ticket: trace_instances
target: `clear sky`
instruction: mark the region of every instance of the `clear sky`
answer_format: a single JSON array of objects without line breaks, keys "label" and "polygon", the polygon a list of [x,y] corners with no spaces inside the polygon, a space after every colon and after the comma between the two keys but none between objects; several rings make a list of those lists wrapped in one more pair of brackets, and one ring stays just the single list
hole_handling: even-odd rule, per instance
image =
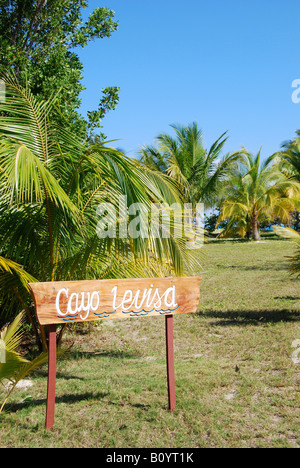
[{"label": "clear sky", "polygon": [[229,140],[225,148],[226,152],[238,150],[243,144],[250,152],[257,153],[261,145],[264,158],[278,150],[282,142],[292,138],[296,129],[300,129],[300,104],[292,103],[292,82],[300,77],[300,0],[89,0],[89,9],[106,6],[115,10],[115,17],[119,22],[119,30],[109,39],[102,39],[90,44],[79,53],[84,65],[84,84],[87,89],[82,95],[81,113],[98,108],[100,90],[108,85],[121,87],[119,106],[103,120],[103,130],[109,139],[121,139],[116,145],[135,157],[140,146],[153,143],[156,135],[162,132],[172,132],[169,125],[173,123],[187,124],[197,121],[204,134],[206,147],[210,146],[224,131],[229,130]]}]

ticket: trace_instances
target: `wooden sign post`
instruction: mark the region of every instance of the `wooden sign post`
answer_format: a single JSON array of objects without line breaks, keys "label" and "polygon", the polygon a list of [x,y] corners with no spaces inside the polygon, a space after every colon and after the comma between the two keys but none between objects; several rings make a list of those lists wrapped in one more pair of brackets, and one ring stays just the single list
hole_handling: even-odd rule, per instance
[{"label": "wooden sign post", "polygon": [[153,316],[165,316],[166,328],[167,371],[169,406],[170,412],[176,408],[175,387],[173,328],[173,315],[191,313],[196,313],[200,299],[200,277],[188,277],[186,278],[164,278],[86,281],[64,282],[34,283],[30,284],[36,307],[36,312],[40,325],[49,325],[49,351],[46,429],[52,429],[54,424],[56,375],[56,324],[62,324],[89,321],[99,321],[116,319],[148,317]]}]

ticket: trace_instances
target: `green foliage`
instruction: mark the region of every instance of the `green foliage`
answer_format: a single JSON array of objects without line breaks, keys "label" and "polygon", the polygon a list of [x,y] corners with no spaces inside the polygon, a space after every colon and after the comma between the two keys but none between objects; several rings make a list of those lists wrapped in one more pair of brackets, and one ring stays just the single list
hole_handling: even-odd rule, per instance
[{"label": "green foliage", "polygon": [[[271,156],[269,161],[276,161],[279,165],[281,171],[285,173],[288,177],[292,177],[296,179],[300,184],[300,131],[298,130],[295,138],[289,141],[285,142],[282,146],[282,151]],[[300,231],[300,202],[296,204],[296,210],[292,214],[291,224],[295,230]]]},{"label": "green foliage", "polygon": [[[6,76],[7,100],[0,105],[0,244],[3,257],[11,259],[40,281],[90,279],[181,275],[200,270],[199,251],[188,250],[185,238],[177,238],[172,235],[168,238],[157,237],[149,224],[148,237],[124,238],[97,237],[97,228],[100,218],[97,214],[99,203],[108,203],[118,214],[120,196],[127,197],[128,206],[137,203],[143,204],[145,210],[141,215],[147,225],[152,203],[163,204],[181,203],[181,197],[173,180],[166,175],[151,170],[132,161],[116,150],[100,143],[91,144],[82,140],[71,132],[50,119],[54,111],[55,93],[49,101],[41,101],[33,95],[29,89],[20,87],[14,77]],[[13,314],[24,309],[31,318],[33,326],[35,318],[29,293],[21,302],[19,294],[14,294],[13,302],[9,300],[0,284],[0,318],[5,317],[9,309]],[[125,222],[127,228],[134,217],[126,215]],[[113,219],[110,227],[118,229]]]},{"label": "green foliage", "polygon": [[216,231],[217,227],[217,224],[220,230],[225,229],[227,226],[227,221],[224,221],[218,224],[218,222],[221,211],[218,207],[209,216],[205,216],[205,229],[211,234],[212,234]]},{"label": "green foliage", "polygon": [[0,77],[7,71],[14,70],[20,84],[24,87],[28,86],[37,98],[48,100],[55,93],[62,89],[58,105],[62,114],[59,120],[64,120],[64,125],[71,125],[74,131],[84,134],[89,126],[90,132],[99,127],[102,119],[108,110],[114,109],[118,101],[118,87],[105,88],[99,104],[99,109],[90,113],[88,123],[76,111],[80,105],[80,93],[84,88],[81,82],[83,68],[75,49],[84,47],[91,41],[102,38],[109,38],[118,27],[118,23],[114,21],[114,11],[104,7],[95,9],[86,21],[83,20],[83,11],[88,5],[88,1],[81,0],[0,0]]},{"label": "green foliage", "polygon": [[[29,288],[28,283],[32,283],[36,281],[34,277],[30,275],[18,264],[6,258],[0,257],[0,302],[6,304],[6,308],[1,310],[1,316],[0,323],[3,323],[7,318],[15,313],[15,308],[16,302],[21,305],[25,303],[29,293]],[[28,320],[32,321],[30,314],[29,313]]]},{"label": "green foliage", "polygon": [[202,133],[195,122],[187,127],[176,125],[171,125],[176,134],[175,138],[167,134],[161,134],[157,137],[158,149],[152,146],[145,147],[141,151],[141,161],[148,166],[165,172],[176,181],[183,195],[185,202],[192,203],[194,206],[200,202],[213,206],[217,198],[218,193],[225,176],[232,165],[239,157],[239,153],[228,154],[222,158],[221,154],[227,139],[224,134],[215,142],[207,152],[204,147]]},{"label": "green foliage", "polygon": [[0,408],[0,413],[1,413],[8,399],[16,387],[18,383],[37,368],[46,363],[48,359],[48,355],[44,353],[35,358],[32,362],[25,359],[17,352],[22,340],[25,331],[22,328],[24,322],[24,318],[23,314],[19,314],[11,324],[4,327],[0,332],[0,342],[2,346],[2,353],[4,358],[2,363],[0,359],[0,385],[5,386],[8,390],[5,399]]},{"label": "green foliage", "polygon": [[247,236],[249,239],[252,234],[254,240],[260,240],[259,229],[259,223],[266,220],[273,221],[277,216],[281,219],[283,223],[289,223],[291,214],[299,201],[300,193],[300,186],[297,180],[289,177],[281,170],[278,164],[271,164],[269,160],[261,166],[260,162],[261,152],[256,156],[250,155],[245,149],[243,162],[239,163],[233,168],[222,193],[224,200],[221,214],[219,218],[219,222],[230,219],[226,229],[222,235],[226,237],[237,234],[243,237]]},{"label": "green foliage", "polygon": [[281,152],[273,156],[279,158],[281,165],[282,170],[285,170],[288,174],[292,174],[300,183],[300,131],[297,131],[297,135],[294,139],[283,144]]},{"label": "green foliage", "polygon": [[290,240],[294,242],[296,246],[297,250],[297,251],[296,255],[290,258],[290,264],[291,262],[290,270],[291,272],[299,277],[300,277],[300,234],[293,230],[293,229],[274,226],[274,230],[277,235]]}]

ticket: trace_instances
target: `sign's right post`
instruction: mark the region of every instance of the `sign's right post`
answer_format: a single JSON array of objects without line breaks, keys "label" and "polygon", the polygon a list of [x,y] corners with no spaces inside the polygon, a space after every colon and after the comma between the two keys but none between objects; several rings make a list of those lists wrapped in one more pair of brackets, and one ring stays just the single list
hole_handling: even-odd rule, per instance
[{"label": "sign's right post", "polygon": [[167,376],[168,388],[169,410],[174,411],[176,407],[175,381],[174,355],[174,345],[173,322],[173,315],[168,315],[165,317],[166,327],[166,345],[167,367]]}]

